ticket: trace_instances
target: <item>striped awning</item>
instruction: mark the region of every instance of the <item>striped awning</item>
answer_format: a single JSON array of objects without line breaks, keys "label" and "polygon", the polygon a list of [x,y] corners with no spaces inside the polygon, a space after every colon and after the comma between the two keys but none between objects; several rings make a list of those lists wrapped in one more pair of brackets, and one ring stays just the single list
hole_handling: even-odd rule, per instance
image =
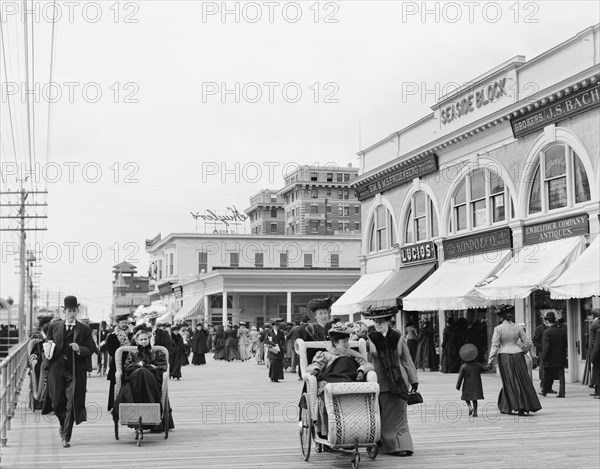
[{"label": "striped awning", "polygon": [[185,304],[174,316],[174,321],[182,321],[196,317],[200,317],[204,309],[203,304],[203,296],[192,299]]}]

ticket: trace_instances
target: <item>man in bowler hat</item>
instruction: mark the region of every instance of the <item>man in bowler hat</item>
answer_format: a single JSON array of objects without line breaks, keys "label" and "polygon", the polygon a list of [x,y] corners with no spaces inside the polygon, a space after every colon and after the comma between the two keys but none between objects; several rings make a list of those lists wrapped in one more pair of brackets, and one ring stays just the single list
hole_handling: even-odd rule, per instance
[{"label": "man in bowler hat", "polygon": [[[532,339],[532,341],[536,349],[536,353],[538,358],[538,369],[540,384],[540,392],[544,393],[544,374],[543,351],[543,337],[544,333],[548,327],[548,324],[546,320],[546,316],[549,312],[548,310],[541,316],[542,322],[535,330]],[[549,389],[545,391],[545,393],[556,394],[556,391]]]},{"label": "man in bowler hat", "polygon": [[559,379],[559,391],[556,397],[561,398],[565,398],[565,382],[564,369],[566,365],[567,357],[567,339],[564,328],[558,327],[555,314],[552,310],[546,313],[545,318],[550,326],[544,331],[542,342],[544,374],[544,382],[542,391],[540,394],[544,396],[552,389],[552,385],[555,379]]},{"label": "man in bowler hat", "polygon": [[48,328],[47,339],[48,343],[54,343],[54,351],[49,359],[48,372],[48,394],[44,404],[43,414],[47,414],[53,411],[59,420],[60,426],[59,431],[63,447],[69,447],[74,423],[79,424],[86,420],[85,396],[87,379],[86,358],[99,351],[92,338],[92,331],[88,326],[78,321],[79,304],[75,296],[65,296],[64,305],[65,320],[61,319],[51,322]]}]

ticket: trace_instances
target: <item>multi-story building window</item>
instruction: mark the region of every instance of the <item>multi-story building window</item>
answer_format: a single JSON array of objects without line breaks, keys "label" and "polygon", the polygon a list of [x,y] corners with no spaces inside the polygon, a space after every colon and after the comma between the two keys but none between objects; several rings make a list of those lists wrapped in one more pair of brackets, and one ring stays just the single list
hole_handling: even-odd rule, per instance
[{"label": "multi-story building window", "polygon": [[319,226],[319,222],[317,221],[312,221],[311,219],[310,224],[310,229],[311,233],[317,233],[318,231]]},{"label": "multi-story building window", "polygon": [[330,267],[333,268],[339,268],[339,254],[331,254],[330,257]]},{"label": "multi-story building window", "polygon": [[384,205],[379,205],[376,210],[372,221],[369,228],[369,236],[368,240],[369,244],[369,252],[374,252],[389,249],[395,242],[395,231],[394,229],[392,215]]},{"label": "multi-story building window", "polygon": [[475,228],[490,226],[514,217],[514,211],[511,196],[501,177],[493,171],[486,169],[480,169],[467,174],[461,181],[452,197],[449,232],[454,233]]},{"label": "multi-story building window", "polygon": [[254,261],[255,267],[260,268],[264,267],[264,254],[261,252],[256,252],[255,255],[255,259]]},{"label": "multi-story building window", "polygon": [[313,264],[313,257],[311,253],[305,253],[304,256],[304,267],[307,268],[312,268]]},{"label": "multi-story building window", "polygon": [[239,267],[239,253],[237,252],[231,252],[230,255],[230,266],[233,267]]},{"label": "multi-story building window", "polygon": [[337,173],[336,176],[337,178],[337,182],[343,182],[343,174],[341,173]]},{"label": "multi-story building window", "polygon": [[328,182],[332,182],[333,180],[333,173],[327,173],[326,176],[326,181]]},{"label": "multi-story building window", "polygon": [[327,197],[331,197],[332,191],[331,193],[331,189],[328,188],[326,191],[326,193]]},{"label": "multi-story building window", "polygon": [[167,275],[169,276],[173,276],[174,274],[174,253],[168,253],[167,256]]},{"label": "multi-story building window", "polygon": [[287,268],[288,266],[288,256],[287,252],[283,253],[280,253],[280,268]]},{"label": "multi-story building window", "polygon": [[311,213],[317,214],[318,212],[319,214],[319,206],[317,204],[313,204],[312,206],[311,204]]},{"label": "multi-story building window", "polygon": [[343,199],[344,197],[344,191],[342,190],[338,190],[338,199]]},{"label": "multi-story building window", "polygon": [[331,213],[332,211],[332,207],[331,205],[327,205],[326,207],[326,211],[327,213]]},{"label": "multi-story building window", "polygon": [[354,214],[359,214],[360,212],[360,206],[356,205],[355,207],[354,205]]},{"label": "multi-story building window", "polygon": [[427,240],[438,235],[438,231],[437,216],[432,203],[428,195],[422,191],[414,193],[411,199],[406,219],[405,236],[405,243],[412,243]]},{"label": "multi-story building window", "polygon": [[360,222],[354,222],[354,229],[356,230],[360,230]]},{"label": "multi-story building window", "polygon": [[326,224],[326,228],[329,232],[332,228],[332,224],[331,222],[327,222]]},{"label": "multi-story building window", "polygon": [[278,214],[278,212],[277,208],[271,208],[271,218],[277,218]]},{"label": "multi-story building window", "polygon": [[162,259],[158,259],[156,264],[157,266],[157,280],[161,280],[163,277],[163,261]]},{"label": "multi-story building window", "polygon": [[208,272],[208,253],[206,252],[198,252],[198,273],[202,273],[202,271],[207,272]]},{"label": "multi-story building window", "polygon": [[271,233],[277,233],[278,229],[277,223],[271,223],[270,225],[270,229]]},{"label": "multi-story building window", "polygon": [[344,183],[345,182],[349,182],[350,178],[350,175],[348,173],[344,173],[343,176]]},{"label": "multi-story building window", "polygon": [[310,176],[310,180],[313,181],[318,181],[318,172],[314,171],[311,171]]},{"label": "multi-story building window", "polygon": [[540,153],[529,193],[528,214],[543,213],[564,207],[570,207],[583,202],[589,201],[591,197],[589,180],[581,160],[571,147],[563,143],[554,143],[543,149]]},{"label": "multi-story building window", "polygon": [[311,194],[311,198],[315,199],[318,198],[318,189],[314,188],[316,189],[312,189]]}]

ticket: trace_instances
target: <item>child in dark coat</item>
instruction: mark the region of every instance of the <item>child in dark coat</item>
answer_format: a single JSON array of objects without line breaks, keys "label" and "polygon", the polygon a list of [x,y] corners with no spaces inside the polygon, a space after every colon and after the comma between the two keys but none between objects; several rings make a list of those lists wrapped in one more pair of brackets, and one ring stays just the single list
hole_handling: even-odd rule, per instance
[{"label": "child in dark coat", "polygon": [[462,384],[462,392],[461,399],[465,401],[469,408],[469,416],[477,417],[478,400],[484,399],[483,392],[483,388],[481,378],[481,372],[488,370],[487,366],[475,361],[478,354],[478,350],[476,346],[472,344],[465,344],[460,348],[459,353],[460,357],[464,362],[460,368],[456,388],[457,390],[461,390]]}]

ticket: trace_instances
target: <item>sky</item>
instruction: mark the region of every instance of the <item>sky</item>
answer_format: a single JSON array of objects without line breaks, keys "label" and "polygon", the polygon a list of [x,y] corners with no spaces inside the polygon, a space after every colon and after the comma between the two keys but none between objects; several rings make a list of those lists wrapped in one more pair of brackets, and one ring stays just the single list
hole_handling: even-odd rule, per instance
[{"label": "sky", "polygon": [[[358,165],[357,152],[426,115],[445,89],[467,82],[519,54],[529,60],[600,21],[598,2],[396,2],[392,1],[272,2],[131,1],[127,2],[26,2],[30,11],[24,23],[22,1],[0,2],[1,23],[0,178],[2,191],[44,191],[48,194],[30,194],[26,202],[47,203],[47,207],[28,207],[27,214],[49,217],[27,222],[28,227],[46,227],[46,231],[28,231],[28,249],[36,250],[35,279],[39,306],[55,305],[67,294],[77,295],[94,321],[110,316],[113,265],[123,261],[132,262],[144,276],[149,266],[143,242],[159,233],[194,232],[197,225],[190,213],[250,207],[249,198],[264,188],[283,188],[283,173],[300,165]],[[19,298],[18,255],[18,232],[1,231],[0,297]],[[1,194],[0,215],[16,216],[18,196]],[[17,228],[16,219],[0,219],[0,228]]]}]

